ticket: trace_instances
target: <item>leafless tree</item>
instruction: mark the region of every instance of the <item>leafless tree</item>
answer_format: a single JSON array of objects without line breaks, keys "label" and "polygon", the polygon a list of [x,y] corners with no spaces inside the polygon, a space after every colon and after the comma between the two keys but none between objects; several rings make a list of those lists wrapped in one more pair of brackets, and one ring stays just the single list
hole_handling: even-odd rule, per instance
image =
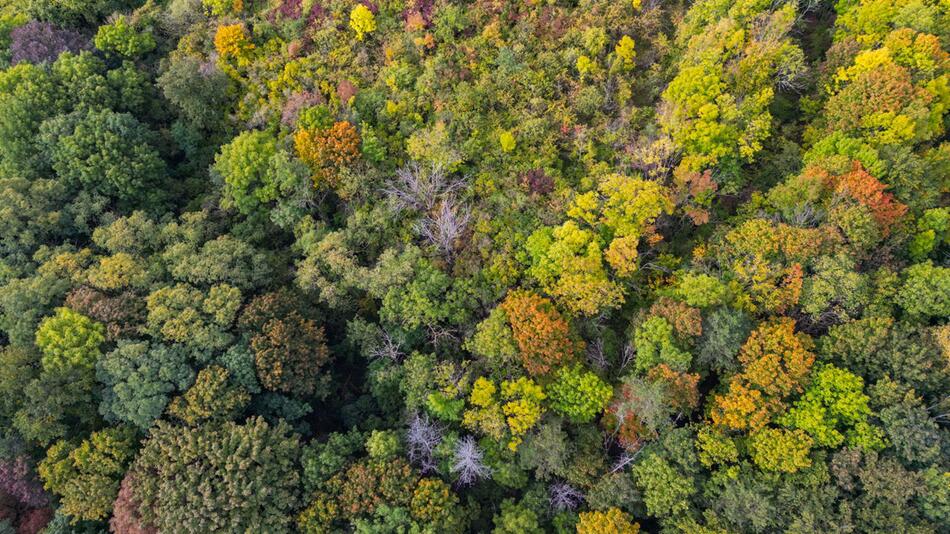
[{"label": "leafless tree", "polygon": [[618,459],[614,463],[612,468],[610,472],[613,473],[620,471],[633,462],[642,451],[644,449],[640,448],[635,451],[636,452],[623,451]]},{"label": "leafless tree", "polygon": [[418,413],[413,416],[406,433],[407,452],[410,462],[418,466],[423,473],[436,471],[435,450],[442,440],[442,430],[437,423],[432,422],[427,415],[421,417]]},{"label": "leafless tree", "polygon": [[463,206],[457,205],[453,197],[448,197],[443,200],[435,211],[424,216],[416,225],[415,229],[418,234],[436,247],[443,256],[451,257],[454,252],[460,238],[465,231],[471,218],[471,212]]},{"label": "leafless tree", "polygon": [[583,500],[584,496],[581,492],[564,482],[555,482],[549,486],[549,503],[551,508],[554,512],[569,511],[575,510]]},{"label": "leafless tree", "polygon": [[483,453],[476,443],[473,437],[470,435],[459,440],[456,446],[454,453],[453,463],[450,471],[458,476],[458,485],[467,486],[473,484],[479,480],[485,478],[490,475],[490,469],[483,463]]},{"label": "leafless tree", "polygon": [[636,349],[631,342],[627,342],[623,347],[621,351],[620,366],[619,370],[622,371],[626,368],[626,366],[633,362],[636,353]]},{"label": "leafless tree", "polygon": [[404,355],[401,349],[399,342],[394,339],[388,332],[382,330],[380,342],[370,350],[369,354],[372,359],[388,359],[398,363]]},{"label": "leafless tree", "polygon": [[417,163],[413,162],[398,170],[394,179],[383,191],[388,198],[393,208],[398,212],[406,210],[416,210],[428,213],[436,207],[439,202],[463,189],[466,182],[462,179],[450,177],[440,166],[433,165],[425,169]]},{"label": "leafless tree", "polygon": [[597,338],[596,340],[588,345],[586,353],[588,361],[594,366],[604,371],[609,365],[604,350],[603,338]]}]

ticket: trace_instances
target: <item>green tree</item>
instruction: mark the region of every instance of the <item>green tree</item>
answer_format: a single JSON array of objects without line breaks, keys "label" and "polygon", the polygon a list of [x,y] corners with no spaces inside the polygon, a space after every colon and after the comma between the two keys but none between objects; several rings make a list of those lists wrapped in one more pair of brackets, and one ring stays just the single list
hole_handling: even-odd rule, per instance
[{"label": "green tree", "polygon": [[168,413],[192,427],[207,422],[219,422],[233,419],[250,402],[250,395],[244,390],[231,383],[230,374],[227,369],[216,365],[212,365],[199,371],[192,385],[181,395],[172,400],[168,405]]},{"label": "green tree", "polygon": [[868,421],[871,414],[868,396],[863,393],[863,379],[849,372],[829,365],[815,370],[810,383],[802,396],[781,420],[785,425],[803,430],[811,436],[817,445],[827,447],[836,447],[847,441],[848,446],[866,449],[880,449],[884,447],[883,432]]},{"label": "green tree", "polygon": [[574,366],[562,368],[555,375],[555,380],[547,387],[547,393],[553,410],[567,417],[575,423],[584,423],[593,420],[598,414],[602,412],[613,394],[612,388],[595,374],[586,370],[578,364]]},{"label": "green tree", "polygon": [[[135,498],[141,502],[141,512],[144,522],[162,531],[174,531],[192,533],[211,533],[223,528],[229,531],[250,531],[289,532],[294,513],[300,504],[299,439],[284,421],[271,426],[261,418],[253,418],[240,425],[231,422],[182,428],[160,421],[154,428],[131,469],[138,481],[134,491]],[[195,483],[207,489],[195,492]]]},{"label": "green tree", "polygon": [[104,356],[97,362],[97,378],[105,387],[100,411],[108,420],[128,422],[146,430],[164,411],[172,393],[186,389],[194,379],[194,372],[190,364],[190,355],[180,346],[168,346],[122,340],[115,349]]},{"label": "green tree", "polygon": [[155,136],[148,128],[128,113],[119,113],[109,110],[78,112],[59,116],[43,123],[39,133],[39,141],[58,177],[71,187],[92,191],[126,204],[159,196],[161,183],[165,176],[165,165],[154,145]]},{"label": "green tree", "polygon": [[94,38],[94,45],[101,51],[114,53],[127,58],[132,58],[143,55],[155,49],[157,43],[150,30],[142,31],[134,27],[135,26],[127,17],[120,15],[112,23],[100,26]]},{"label": "green tree", "polygon": [[44,370],[54,371],[70,368],[93,369],[101,354],[100,347],[105,340],[105,327],[89,318],[62,306],[56,310],[56,315],[41,322],[36,333],[36,344],[43,353],[42,364]]},{"label": "green tree", "polygon": [[917,318],[925,318],[932,317],[943,318],[950,317],[950,268],[935,266],[931,261],[909,266],[903,273],[903,283],[897,294],[897,303],[911,316]]},{"label": "green tree", "polygon": [[63,511],[73,517],[84,520],[103,520],[110,515],[123,476],[134,455],[136,442],[134,430],[124,427],[115,427],[93,433],[88,439],[78,444],[60,441],[48,449],[46,458],[40,463],[38,470],[46,488],[60,496]]}]

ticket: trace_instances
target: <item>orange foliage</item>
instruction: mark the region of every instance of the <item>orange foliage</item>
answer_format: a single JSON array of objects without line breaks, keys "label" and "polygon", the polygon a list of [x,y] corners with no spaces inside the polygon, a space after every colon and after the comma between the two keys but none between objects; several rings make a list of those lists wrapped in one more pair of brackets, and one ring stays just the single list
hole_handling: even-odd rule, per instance
[{"label": "orange foliage", "polygon": [[319,130],[305,129],[297,131],[294,136],[294,145],[300,159],[316,170],[315,179],[327,179],[334,175],[335,168],[349,164],[355,161],[360,155],[360,139],[356,127],[347,121],[339,121],[327,130]]},{"label": "orange foliage", "polygon": [[702,335],[702,318],[699,309],[690,306],[682,302],[673,300],[666,297],[661,297],[652,305],[649,311],[649,315],[657,315],[667,320],[673,328],[677,335],[684,337],[693,337]]},{"label": "orange foliage", "polygon": [[788,318],[780,318],[763,324],[753,331],[741,349],[738,357],[744,369],[730,381],[728,392],[714,397],[710,416],[714,424],[737,430],[761,428],[770,418],[782,409],[782,400],[790,394],[801,391],[815,358],[811,350],[814,344],[807,335],[794,333],[794,321]]},{"label": "orange foliage", "polygon": [[665,383],[670,405],[675,409],[681,412],[688,412],[696,408],[699,403],[698,383],[700,376],[694,373],[680,372],[674,370],[665,364],[659,364],[648,371],[647,376],[650,381]]},{"label": "orange foliage", "polygon": [[894,199],[893,195],[884,191],[887,186],[865,171],[858,162],[854,162],[852,172],[836,177],[830,178],[832,185],[837,193],[848,195],[869,209],[885,236],[889,234],[893,225],[907,213],[907,206]]},{"label": "orange foliage", "polygon": [[754,429],[763,427],[770,419],[775,406],[764,399],[760,391],[748,388],[739,381],[734,379],[730,384],[727,392],[714,398],[710,414],[713,424],[735,430]]},{"label": "orange foliage", "polygon": [[752,332],[740,351],[738,359],[745,366],[742,375],[748,384],[762,391],[766,395],[783,397],[795,392],[801,392],[803,382],[807,376],[816,356],[810,350],[814,347],[811,340],[806,334],[795,334],[794,329],[795,323],[791,318],[783,317],[764,324]]},{"label": "orange foliage", "polygon": [[510,292],[501,306],[508,316],[514,339],[517,343],[524,368],[532,375],[540,375],[548,373],[555,367],[570,362],[578,351],[583,350],[583,343],[573,340],[570,334],[568,324],[548,299],[526,291],[516,290]]}]

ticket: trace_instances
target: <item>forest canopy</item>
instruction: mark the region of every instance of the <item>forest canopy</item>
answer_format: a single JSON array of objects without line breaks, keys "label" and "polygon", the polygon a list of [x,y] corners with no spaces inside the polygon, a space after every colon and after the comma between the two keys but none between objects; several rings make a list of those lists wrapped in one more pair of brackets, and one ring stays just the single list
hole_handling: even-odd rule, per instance
[{"label": "forest canopy", "polygon": [[933,0],[0,0],[0,534],[323,533],[397,534],[878,533],[950,533],[950,2]]}]

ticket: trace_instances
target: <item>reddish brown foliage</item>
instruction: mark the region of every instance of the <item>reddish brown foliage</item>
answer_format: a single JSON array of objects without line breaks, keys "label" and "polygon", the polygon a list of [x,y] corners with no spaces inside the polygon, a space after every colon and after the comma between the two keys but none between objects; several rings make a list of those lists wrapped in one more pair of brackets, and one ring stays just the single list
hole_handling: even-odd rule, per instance
[{"label": "reddish brown foliage", "polygon": [[409,504],[418,477],[402,458],[386,462],[366,462],[356,464],[349,468],[339,483],[340,492],[339,504],[343,513],[353,515],[372,514],[379,505],[404,506]]},{"label": "reddish brown foliage", "polygon": [[89,287],[82,286],[72,290],[67,296],[65,302],[65,306],[106,325],[109,340],[114,340],[134,334],[144,323],[146,315],[146,305],[144,299],[130,292],[125,292],[113,297]]},{"label": "reddish brown foliage", "polygon": [[650,381],[661,382],[665,384],[669,402],[678,412],[687,413],[698,407],[699,401],[698,382],[700,378],[698,374],[675,371],[666,364],[660,364],[648,371],[647,376]]},{"label": "reddish brown foliage", "polygon": [[109,520],[110,531],[116,534],[157,534],[157,529],[143,524],[142,519],[139,514],[140,503],[134,498],[135,475],[130,473],[122,480],[119,492],[113,507],[113,517]]},{"label": "reddish brown foliage", "polygon": [[885,236],[889,234],[891,229],[907,212],[907,206],[896,200],[893,195],[884,191],[887,186],[865,171],[858,162],[854,162],[852,171],[843,175],[830,178],[832,185],[837,193],[848,195],[868,208]]},{"label": "reddish brown foliage", "polygon": [[673,328],[677,335],[684,337],[694,337],[702,335],[702,317],[699,309],[691,307],[683,302],[673,300],[666,297],[661,297],[652,305],[648,313],[650,315],[657,315],[667,320]]},{"label": "reddish brown foliage", "polygon": [[318,326],[314,321],[301,317],[298,313],[294,312],[282,319],[273,319],[267,322],[260,333],[252,338],[251,347],[255,353],[255,359],[259,379],[264,387],[271,390],[294,395],[306,396],[315,393],[320,377],[319,371],[327,363],[329,356],[325,341],[323,328]]},{"label": "reddish brown foliage", "polygon": [[582,343],[572,339],[567,321],[563,319],[550,300],[529,292],[518,290],[510,292],[501,306],[508,316],[514,338],[518,346],[524,368],[532,375],[541,375],[550,372],[553,368],[570,362],[579,351],[583,350]]}]

